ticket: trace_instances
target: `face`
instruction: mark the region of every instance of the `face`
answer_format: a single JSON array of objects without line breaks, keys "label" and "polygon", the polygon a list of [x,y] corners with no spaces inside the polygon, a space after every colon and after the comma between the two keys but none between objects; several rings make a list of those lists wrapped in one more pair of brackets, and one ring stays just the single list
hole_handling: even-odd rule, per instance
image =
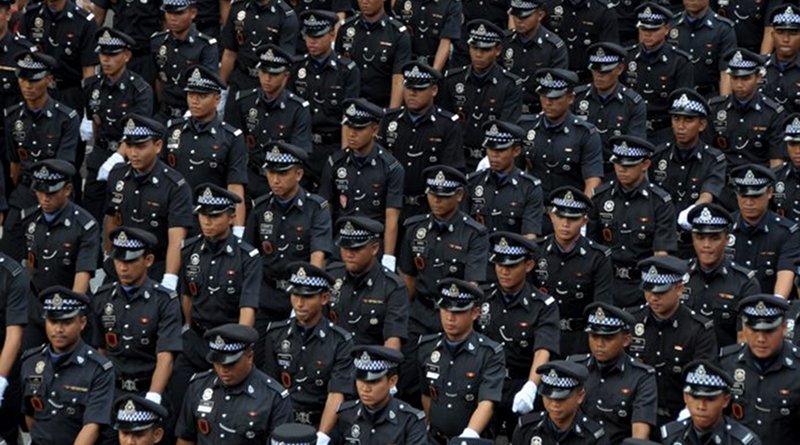
[{"label": "face", "polygon": [[771,331],[754,330],[745,323],[743,329],[745,341],[753,355],[760,359],[766,359],[771,357],[778,353],[782,347],[786,328],[786,322]]},{"label": "face", "polygon": [[471,46],[469,47],[469,51],[472,67],[479,72],[489,69],[495,62],[501,51],[499,45],[491,48],[479,48]]},{"label": "face", "polygon": [[304,39],[310,56],[319,58],[328,54],[332,51],[332,44],[335,38],[336,32],[334,28],[331,31],[318,37],[306,36]]},{"label": "face", "polygon": [[224,365],[215,363],[213,366],[215,372],[225,387],[230,387],[235,386],[242,382],[250,373],[253,367],[253,360],[254,352],[249,350],[236,362],[228,365]]},{"label": "face", "polygon": [[86,324],[86,316],[78,316],[64,320],[56,320],[46,319],[45,324],[47,337],[53,349],[57,353],[69,352],[81,339],[81,333]]},{"label": "face", "polygon": [[234,221],[235,213],[233,212],[223,212],[225,213],[214,215],[209,215],[201,213],[198,216],[202,233],[204,237],[211,239],[220,239],[225,237],[229,234],[230,228]]},{"label": "face", "polygon": [[356,388],[361,402],[368,408],[374,409],[383,406],[390,396],[390,389],[397,384],[398,378],[397,374],[390,377],[384,376],[377,380],[368,382],[356,378]]},{"label": "face", "polygon": [[187,105],[192,117],[201,121],[209,120],[211,118],[216,114],[216,110],[221,98],[220,93],[211,93],[187,92]]},{"label": "face", "polygon": [[345,139],[345,142],[350,149],[360,153],[371,148],[373,144],[379,128],[378,123],[373,123],[366,127],[360,128],[352,127],[348,125],[343,125],[343,131]]},{"label": "face", "polygon": [[368,244],[357,248],[340,248],[340,253],[346,269],[349,272],[353,274],[358,274],[370,268],[374,260],[380,249],[380,244],[376,242],[372,242]]},{"label": "face", "polygon": [[443,329],[447,337],[451,340],[461,340],[465,338],[472,332],[473,326],[473,322],[478,318],[480,311],[480,307],[474,307],[469,310],[461,312],[454,312],[441,308],[440,311],[440,318]]},{"label": "face", "polygon": [[266,174],[271,191],[277,196],[282,199],[288,199],[294,196],[298,190],[300,181],[303,176],[304,170],[299,167],[292,167],[291,169],[284,171],[276,171],[268,170]]},{"label": "face", "polygon": [[99,58],[102,72],[106,77],[114,78],[121,74],[124,70],[131,57],[131,52],[126,50],[116,54],[108,54],[100,53]]},{"label": "face", "polygon": [[645,160],[637,165],[625,166],[615,163],[613,165],[614,170],[617,177],[618,181],[623,187],[630,188],[638,184],[644,177],[650,165],[650,160]]},{"label": "face", "polygon": [[34,102],[39,101],[46,97],[48,93],[48,89],[52,81],[53,77],[49,75],[44,78],[39,80],[33,80],[18,78],[18,83],[24,100],[28,102]]},{"label": "face", "polygon": [[704,12],[708,8],[709,0],[683,0],[683,4],[686,11],[691,15],[697,15]]},{"label": "face", "polygon": [[733,92],[736,98],[743,100],[748,99],[753,96],[757,89],[762,76],[756,74],[752,74],[748,76],[739,76],[731,77],[731,84]]},{"label": "face", "polygon": [[581,388],[573,391],[569,398],[557,400],[544,396],[542,398],[545,408],[553,422],[557,424],[568,422],[577,412],[585,397],[585,390]]},{"label": "face", "polygon": [[777,29],[772,32],[775,48],[775,53],[780,60],[787,60],[794,57],[800,49],[800,29]]},{"label": "face", "polygon": [[62,189],[53,193],[47,193],[39,191],[35,191],[37,200],[42,209],[46,213],[53,213],[63,208],[69,200],[72,190],[72,184],[66,184]]},{"label": "face", "polygon": [[553,226],[555,239],[562,244],[569,244],[580,236],[580,231],[582,227],[588,220],[586,216],[575,218],[569,218],[561,216],[551,211],[549,215]]},{"label": "face", "polygon": [[639,41],[645,48],[650,49],[657,47],[664,42],[669,31],[669,26],[664,26],[660,28],[651,30],[649,29],[638,29],[638,35]]},{"label": "face", "polygon": [[648,291],[645,291],[645,298],[653,313],[660,318],[669,318],[677,308],[680,303],[680,297],[683,292],[684,285],[680,283],[663,293],[656,293]]},{"label": "face", "polygon": [[557,121],[564,117],[574,101],[574,93],[569,93],[557,98],[549,98],[542,95],[539,97],[544,115],[551,121]]},{"label": "face", "polygon": [[790,160],[795,167],[800,167],[800,142],[787,142],[786,147],[787,145],[787,152],[789,156]]},{"label": "face", "polygon": [[463,190],[459,190],[454,196],[441,196],[430,193],[427,194],[427,199],[433,215],[440,220],[447,220],[456,212],[463,197]]},{"label": "face", "polygon": [[428,88],[423,89],[403,88],[403,98],[405,106],[412,112],[419,113],[425,110],[434,103],[433,101],[438,92],[438,87],[434,85]]},{"label": "face", "polygon": [[772,196],[772,191],[770,187],[767,193],[759,196],[741,196],[737,194],[737,201],[741,216],[746,221],[755,223],[765,214],[768,209],[769,203]]},{"label": "face", "polygon": [[277,96],[284,88],[288,79],[289,73],[286,71],[279,73],[271,73],[259,71],[259,80],[261,88],[266,95],[271,98]]},{"label": "face", "polygon": [[330,296],[327,292],[311,296],[304,296],[292,294],[290,298],[292,306],[295,312],[296,318],[301,326],[313,326],[317,324],[321,318],[323,306],[328,303]]},{"label": "face", "polygon": [[160,442],[163,437],[164,430],[159,427],[154,427],[141,431],[124,431],[120,430],[118,434],[119,444],[122,445],[153,445]]},{"label": "face", "polygon": [[718,233],[692,233],[692,242],[699,264],[704,267],[709,268],[716,266],[722,261],[727,244],[728,236],[726,232]]},{"label": "face", "polygon": [[684,392],[684,401],[687,408],[691,414],[691,419],[696,429],[703,431],[708,431],[715,427],[721,418],[723,411],[728,405],[730,401],[730,394],[722,394],[712,397],[696,397]]},{"label": "face", "polygon": [[154,261],[154,254],[147,254],[131,261],[125,261],[118,259],[113,260],[114,266],[120,282],[123,286],[135,286],[140,284],[146,279],[148,270],[152,265]]},{"label": "face", "polygon": [[358,0],[358,5],[359,9],[364,16],[368,17],[375,17],[381,14],[383,10],[383,0]]},{"label": "face", "polygon": [[534,261],[531,259],[527,259],[516,264],[510,265],[505,265],[495,264],[495,270],[500,287],[505,291],[515,291],[523,286],[528,272],[530,272],[534,266]]},{"label": "face", "polygon": [[596,89],[602,92],[610,90],[616,86],[618,79],[624,69],[624,64],[619,64],[612,70],[605,72],[594,70],[591,71],[592,74],[593,84]]},{"label": "face", "polygon": [[126,144],[126,153],[131,166],[136,170],[142,172],[148,171],[154,166],[162,147],[162,140],[149,140],[138,144]]},{"label": "face", "polygon": [[537,30],[540,23],[545,14],[545,12],[541,10],[536,10],[534,13],[524,18],[521,18],[516,16],[512,16],[513,23],[516,30],[519,34],[527,35],[532,32]]},{"label": "face", "polygon": [[673,133],[678,144],[685,146],[691,146],[695,144],[699,138],[699,134],[706,128],[706,119],[699,117],[694,117],[678,115],[673,115],[671,118]]},{"label": "face", "polygon": [[189,29],[197,14],[197,8],[188,8],[181,11],[173,11],[165,12],[165,25],[168,30],[174,33],[179,34]]},{"label": "face", "polygon": [[612,361],[618,358],[624,349],[630,344],[631,335],[628,333],[621,332],[613,335],[603,335],[589,334],[589,346],[593,357],[599,362],[604,363]]},{"label": "face", "polygon": [[507,172],[511,170],[514,165],[515,158],[521,154],[521,146],[516,145],[509,149],[497,150],[489,147],[486,151],[491,170],[498,172]]}]

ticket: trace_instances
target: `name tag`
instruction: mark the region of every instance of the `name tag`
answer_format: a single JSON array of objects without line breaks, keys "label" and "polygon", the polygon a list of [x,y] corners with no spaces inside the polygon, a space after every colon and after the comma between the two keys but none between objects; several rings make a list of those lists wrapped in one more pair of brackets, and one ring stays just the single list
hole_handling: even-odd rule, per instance
[{"label": "name tag", "polygon": [[208,401],[206,402],[201,402],[198,406],[197,411],[201,413],[211,413],[211,412],[213,408],[214,402]]}]

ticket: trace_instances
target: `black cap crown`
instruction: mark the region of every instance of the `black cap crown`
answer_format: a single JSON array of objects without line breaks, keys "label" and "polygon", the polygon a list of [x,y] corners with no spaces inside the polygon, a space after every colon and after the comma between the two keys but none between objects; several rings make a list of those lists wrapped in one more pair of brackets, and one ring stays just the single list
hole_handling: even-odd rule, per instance
[{"label": "black cap crown", "polygon": [[209,330],[204,334],[204,338],[208,343],[209,351],[206,357],[207,361],[214,363],[225,365],[237,362],[244,354],[258,339],[258,332],[253,328],[249,326],[236,323],[230,323]]},{"label": "black cap crown", "polygon": [[644,290],[656,293],[665,293],[678,283],[684,282],[685,277],[688,272],[688,265],[686,261],[672,256],[667,255],[665,256],[653,256],[641,261],[637,264],[637,268],[642,271],[641,282],[640,287]]},{"label": "black cap crown", "polygon": [[64,160],[52,158],[33,164],[30,169],[33,180],[31,187],[36,191],[47,193],[54,193],[60,190],[70,182],[72,178],[76,173],[75,167],[69,162]]}]

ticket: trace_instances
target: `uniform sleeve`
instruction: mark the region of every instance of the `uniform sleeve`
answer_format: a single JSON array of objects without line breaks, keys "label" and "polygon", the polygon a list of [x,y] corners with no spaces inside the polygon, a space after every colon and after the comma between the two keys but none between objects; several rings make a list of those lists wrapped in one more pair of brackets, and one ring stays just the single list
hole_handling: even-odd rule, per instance
[{"label": "uniform sleeve", "polygon": [[407,30],[406,30],[399,34],[396,44],[397,45],[393,59],[392,74],[401,74],[403,65],[409,62],[411,58],[411,41],[410,36]]},{"label": "uniform sleeve", "polygon": [[716,336],[714,332],[713,321],[709,321],[704,325],[699,328],[695,341],[695,350],[694,359],[705,359],[713,361],[717,360],[719,353],[717,345]]},{"label": "uniform sleeve", "polygon": [[545,349],[549,351],[554,355],[560,354],[560,316],[557,303],[553,297],[547,296],[548,303],[542,302],[537,321],[530,327],[535,330],[533,350]]},{"label": "uniform sleeve", "polygon": [[190,383],[190,385],[183,400],[180,412],[176,425],[175,436],[178,438],[191,442],[196,442],[197,435],[196,424],[194,416],[194,403],[196,402],[194,395],[196,392],[197,382]]},{"label": "uniform sleeve", "polygon": [[20,162],[17,151],[14,147],[12,142],[13,140],[11,132],[11,128],[13,128],[13,124],[12,119],[5,118],[5,109],[4,111],[4,123],[3,127],[4,131],[3,137],[5,153],[5,156],[8,161],[12,163],[18,163]]},{"label": "uniform sleeve", "polygon": [[718,60],[719,70],[722,72],[727,69],[727,62],[723,56],[737,48],[737,41],[735,32],[733,26],[729,26],[720,23],[719,29],[720,27],[719,56],[719,62]]},{"label": "uniform sleeve", "polygon": [[108,425],[110,422],[110,414],[112,410],[114,395],[115,371],[113,367],[105,371],[98,363],[96,370],[96,374],[92,381],[83,417],[83,425],[89,424]]},{"label": "uniform sleeve", "polygon": [[239,132],[238,136],[231,133],[231,143],[228,154],[228,161],[227,184],[240,184],[244,185],[248,184],[247,163],[248,156],[243,134]]},{"label": "uniform sleeve", "polygon": [[332,180],[333,182],[333,162],[332,157],[329,156],[323,167],[321,175],[320,183],[317,192],[317,194],[330,203],[333,193],[332,186],[333,188]]},{"label": "uniform sleeve", "polygon": [[544,208],[543,201],[543,194],[541,186],[537,186],[531,183],[524,205],[522,216],[521,233],[526,234],[532,233],[540,236],[542,232],[542,225]]},{"label": "uniform sleeve", "polygon": [[411,226],[404,226],[404,236],[400,240],[401,244],[399,257],[398,268],[402,273],[411,276],[416,276],[417,272],[413,262],[413,254],[411,250],[411,243],[413,239],[413,235]]},{"label": "uniform sleeve", "polygon": [[403,167],[397,160],[393,160],[392,164],[388,168],[386,183],[386,207],[398,209],[402,208],[403,204],[404,178],[405,172]]},{"label": "uniform sleeve", "polygon": [[[794,225],[787,236],[785,240],[781,245],[781,249],[778,259],[777,270],[781,271],[786,270],[794,272],[796,269],[795,263],[800,257],[800,234],[798,234],[797,225]],[[765,289],[766,292],[771,292],[771,289]]]},{"label": "uniform sleeve", "polygon": [[[81,235],[78,241],[78,248],[77,257],[75,263],[75,268],[76,272],[88,272],[92,273],[97,269],[100,252],[100,243],[101,237],[99,225],[93,218],[89,217],[90,221],[85,224]],[[88,229],[85,227],[92,225]]]},{"label": "uniform sleeve", "polygon": [[645,100],[641,99],[638,103],[634,103],[631,112],[628,129],[628,134],[634,136],[646,139],[646,123],[647,119],[646,104]]},{"label": "uniform sleeve", "polygon": [[466,166],[463,145],[463,133],[460,127],[460,118],[453,123],[450,131],[444,136],[444,146],[442,152],[441,164],[455,168],[465,174]]},{"label": "uniform sleeve", "polygon": [[405,340],[408,336],[407,329],[409,314],[409,299],[406,284],[399,284],[396,288],[389,293],[386,299],[387,303],[386,314],[383,323],[383,338],[398,337]]},{"label": "uniform sleeve", "polygon": [[273,341],[271,333],[268,332],[264,337],[263,341],[264,343],[264,354],[258,366],[264,373],[273,378],[280,379],[280,371],[276,365],[276,359],[275,350],[273,347]]},{"label": "uniform sleeve", "polygon": [[275,403],[272,408],[270,414],[270,428],[273,429],[278,426],[286,423],[290,423],[294,421],[294,418],[291,401],[289,397],[284,398],[279,395],[275,395]]},{"label": "uniform sleeve", "polygon": [[662,251],[675,252],[677,249],[676,212],[673,201],[665,202],[658,196],[652,198],[662,201],[656,206],[654,215],[655,231],[653,243],[653,247],[654,251]]},{"label": "uniform sleeve", "polygon": [[[128,113],[138,113],[147,116],[153,115],[154,107],[154,93],[152,87],[147,84],[145,89],[135,95],[134,102]],[[162,150],[164,153],[166,150]]]},{"label": "uniform sleeve", "polygon": [[[238,103],[234,103],[233,107],[229,107],[225,114],[225,122],[234,127],[234,128],[243,129],[243,121],[240,107]],[[228,100],[233,100],[236,102],[238,102],[235,95],[234,97],[229,97]],[[239,95],[241,91],[240,91],[235,94]]]},{"label": "uniform sleeve", "polygon": [[332,229],[332,222],[330,213],[327,206],[323,208],[315,209],[313,216],[313,220],[311,229],[311,243],[310,248],[311,252],[319,251],[323,252],[327,255],[333,254]]},{"label": "uniform sleeve", "polygon": [[631,418],[631,422],[641,422],[646,423],[652,426],[656,426],[657,418],[657,386],[655,373],[649,373],[643,376],[636,389],[636,393],[634,398]]},{"label": "uniform sleeve", "polygon": [[768,154],[769,159],[783,159],[787,157],[786,145],[783,139],[783,130],[780,128],[781,124],[781,120],[780,116],[782,116],[784,111],[783,107],[779,107],[780,112],[776,114],[774,119],[770,124],[767,130]]},{"label": "uniform sleeve", "polygon": [[250,256],[248,252],[241,251],[242,259],[241,271],[243,278],[239,306],[241,308],[247,307],[258,308],[261,288],[262,274],[261,260],[259,255],[254,256]]},{"label": "uniform sleeve", "polygon": [[[443,109],[451,112],[455,112],[455,107],[451,95],[452,94],[449,88],[449,83],[447,77],[441,82],[441,86],[439,90],[439,93],[436,98],[436,103]],[[459,121],[459,122],[463,127],[463,122]],[[463,150],[463,147],[460,148]]]},{"label": "uniform sleeve", "polygon": [[203,66],[215,73],[218,74],[219,72],[220,50],[219,45],[215,40],[213,43],[209,43],[201,52],[198,63]]},{"label": "uniform sleeve", "polygon": [[509,80],[511,84],[507,88],[502,110],[500,120],[508,121],[514,123],[516,123],[521,113],[522,107],[522,91],[519,85],[516,84],[513,80]]},{"label": "uniform sleeve", "polygon": [[687,58],[675,55],[678,59],[676,65],[677,65],[674,78],[675,88],[692,88],[694,85],[694,71],[693,66]]},{"label": "uniform sleeve", "polygon": [[79,133],[80,119],[78,116],[78,111],[76,111],[74,115],[64,120],[61,127],[61,138],[57,155],[58,158],[69,162],[75,166],[79,139]]},{"label": "uniform sleeve", "polygon": [[344,76],[344,98],[357,98],[360,96],[361,84],[361,75],[359,67],[353,62],[351,62],[352,68],[348,68]]},{"label": "uniform sleeve", "polygon": [[353,343],[351,339],[342,342],[338,345],[328,387],[328,392],[337,392],[352,396],[354,387],[353,383],[355,379],[352,354]]},{"label": "uniform sleeve", "polygon": [[261,253],[261,241],[258,236],[257,227],[259,223],[256,218],[256,215],[261,213],[255,211],[254,207],[246,216],[245,230],[242,239],[253,245],[258,247]]},{"label": "uniform sleeve", "polygon": [[97,26],[94,18],[89,18],[86,23],[81,37],[80,46],[81,50],[80,59],[82,68],[98,64],[99,60],[98,54],[95,52],[96,42],[94,37],[97,29]]},{"label": "uniform sleeve", "polygon": [[238,8],[232,6],[229,14],[228,19],[224,25],[220,34],[220,41],[223,49],[238,53],[239,51],[238,43],[236,39],[236,32],[233,21],[234,22]]},{"label": "uniform sleeve", "polygon": [[566,44],[562,40],[561,46],[556,48],[553,54],[553,58],[551,63],[553,68],[568,69],[568,56]]},{"label": "uniform sleeve", "polygon": [[483,401],[487,400],[497,403],[501,402],[503,384],[505,377],[505,355],[503,349],[498,352],[490,352],[481,370],[481,381],[478,393],[478,401]]},{"label": "uniform sleeve", "polygon": [[600,32],[597,41],[600,42],[606,42],[619,43],[619,33],[618,16],[615,9],[606,7],[606,8],[602,10],[599,26]]},{"label": "uniform sleeve", "polygon": [[612,283],[613,271],[611,257],[604,255],[599,255],[593,273],[594,295],[594,302],[605,302],[613,305]]},{"label": "uniform sleeve", "polygon": [[180,269],[178,274],[179,280],[179,284],[177,288],[181,295],[189,295],[188,283],[185,272],[186,266],[190,264],[189,247],[185,246],[181,250],[181,256]]},{"label": "uniform sleeve", "polygon": [[589,211],[588,216],[588,220],[586,233],[586,237],[591,240],[595,242],[599,242],[600,240],[599,213],[598,206],[602,204],[600,198],[599,200],[598,195],[594,195],[592,200],[594,205]]},{"label": "uniform sleeve", "polygon": [[310,155],[312,151],[311,124],[311,115],[307,103],[296,111],[294,123],[294,130],[289,142],[305,150]]},{"label": "uniform sleeve", "polygon": [[461,19],[463,12],[463,8],[461,0],[450,0],[445,14],[444,24],[442,26],[439,36],[441,38],[446,38],[452,41],[456,41],[460,40],[461,34]]},{"label": "uniform sleeve", "polygon": [[489,248],[488,235],[486,229],[475,230],[468,246],[466,246],[467,252],[465,264],[464,279],[466,281],[482,282],[486,279],[487,261]]},{"label": "uniform sleeve", "polygon": [[603,177],[602,154],[602,144],[600,136],[596,129],[592,128],[585,137],[581,152],[581,166],[582,178],[585,180],[591,177]]},{"label": "uniform sleeve", "polygon": [[192,227],[194,223],[192,209],[192,194],[188,184],[184,180],[182,184],[178,185],[174,190],[169,203],[168,224],[168,228],[179,227]]},{"label": "uniform sleeve", "polygon": [[280,30],[279,47],[290,54],[294,56],[296,48],[296,41],[298,37],[299,29],[299,22],[297,14],[292,11],[285,17]]},{"label": "uniform sleeve", "polygon": [[[15,262],[13,271],[7,273],[6,285],[4,291],[6,304],[4,321],[6,326],[15,325],[22,326],[28,324],[29,296],[30,290],[27,273],[21,265]],[[6,261],[11,261],[7,258]]]},{"label": "uniform sleeve", "polygon": [[406,432],[405,444],[410,445],[428,445],[427,428],[424,418],[419,419],[415,417],[411,417],[409,423],[406,428]]},{"label": "uniform sleeve", "polygon": [[156,349],[156,353],[165,352],[175,352],[177,353],[182,351],[182,343],[181,330],[182,328],[180,298],[176,297],[167,299],[162,303],[161,307],[157,333],[158,337]]},{"label": "uniform sleeve", "polygon": [[709,154],[709,156],[717,155],[707,167],[706,175],[701,188],[701,192],[707,192],[711,194],[715,197],[719,197],[721,193],[725,183],[726,160],[724,154],[717,150],[715,150],[713,154]]}]

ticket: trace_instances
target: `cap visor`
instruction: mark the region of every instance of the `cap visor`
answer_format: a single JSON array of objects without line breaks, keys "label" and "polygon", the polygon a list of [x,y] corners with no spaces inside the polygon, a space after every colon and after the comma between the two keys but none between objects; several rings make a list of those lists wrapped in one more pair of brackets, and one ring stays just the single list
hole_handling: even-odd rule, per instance
[{"label": "cap visor", "polygon": [[433,84],[432,82],[418,83],[404,81],[403,86],[408,89],[419,90],[423,90],[428,88],[432,86]]},{"label": "cap visor", "polygon": [[500,44],[499,40],[498,42],[489,42],[470,38],[467,43],[470,47],[479,48],[493,48],[499,45]]},{"label": "cap visor", "polygon": [[585,329],[586,333],[595,335],[604,336],[611,336],[619,333],[624,331],[624,328],[621,326],[609,327],[611,326],[604,326],[589,324]]},{"label": "cap visor", "polygon": [[541,385],[540,393],[542,396],[557,400],[561,400],[569,398],[575,388],[560,388],[544,384]]},{"label": "cap visor", "polygon": [[79,309],[70,312],[54,311],[42,311],[43,318],[47,320],[65,320],[74,318],[80,315],[82,311]]},{"label": "cap visor", "polygon": [[291,294],[306,297],[312,297],[322,293],[324,289],[314,287],[310,287],[297,285],[292,284],[287,287],[287,291]]},{"label": "cap visor", "polygon": [[279,163],[281,164],[275,163],[266,163],[262,166],[264,170],[278,172],[284,172],[289,170],[293,167],[302,164],[287,164]]},{"label": "cap visor", "polygon": [[508,10],[508,14],[512,16],[520,18],[524,18],[528,17],[534,13],[538,8],[530,10],[524,9],[511,8]]},{"label": "cap visor", "polygon": [[695,233],[706,233],[704,234],[717,233],[725,232],[728,230],[727,226],[723,227],[719,226],[701,225],[692,225],[692,232]]},{"label": "cap visor", "polygon": [[768,318],[763,318],[749,317],[745,315],[744,318],[744,323],[753,330],[760,331],[770,331],[775,329],[779,327],[784,321],[784,317]]},{"label": "cap visor", "polygon": [[122,431],[133,432],[142,431],[146,430],[152,427],[156,422],[151,422],[144,424],[135,423],[127,422],[117,422],[114,426],[115,430]]},{"label": "cap visor", "polygon": [[213,364],[227,365],[232,364],[238,361],[244,354],[245,350],[243,350],[233,354],[230,354],[212,350],[207,353],[206,358],[207,361]]},{"label": "cap visor", "polygon": [[373,121],[365,121],[367,122],[359,121],[354,121],[348,118],[344,118],[341,125],[345,125],[352,128],[365,128],[369,126],[375,122]]},{"label": "cap visor", "polygon": [[512,256],[496,253],[491,253],[489,259],[489,261],[492,263],[503,266],[511,266],[516,265],[524,261],[528,256]]},{"label": "cap visor", "polygon": [[360,240],[356,240],[338,237],[336,241],[336,245],[341,248],[354,249],[362,247],[368,245],[374,239]]},{"label": "cap visor", "polygon": [[543,96],[547,98],[556,99],[565,95],[570,91],[567,89],[557,89],[537,88],[537,92],[539,96]]},{"label": "cap visor", "polygon": [[116,247],[112,249],[111,256],[114,259],[125,261],[132,261],[137,259],[141,257],[145,254],[145,249],[132,250]]},{"label": "cap visor", "polygon": [[783,139],[784,142],[791,142],[800,143],[800,135],[785,135]]},{"label": "cap visor", "polygon": [[377,380],[388,374],[388,369],[378,372],[374,372],[356,369],[355,375],[358,380],[369,382]]},{"label": "cap visor", "polygon": [[640,289],[654,293],[663,293],[668,291],[674,287],[678,283],[657,284],[641,282]]},{"label": "cap visor", "polygon": [[587,214],[584,212],[573,209],[568,210],[563,208],[558,207],[554,207],[553,213],[561,217],[573,219],[579,219]]},{"label": "cap visor", "polygon": [[666,25],[666,23],[661,24],[645,23],[647,22],[638,21],[636,25],[637,28],[641,29],[654,30],[659,29]]},{"label": "cap visor", "polygon": [[127,48],[115,46],[98,46],[95,48],[95,52],[100,54],[115,55],[123,52]]},{"label": "cap visor", "polygon": [[63,189],[66,184],[66,181],[62,181],[57,183],[50,183],[42,181],[38,181],[34,180],[32,183],[31,188],[36,191],[51,194],[59,191]]},{"label": "cap visor", "polygon": [[475,305],[474,301],[466,304],[453,302],[447,299],[441,299],[438,304],[440,309],[446,310],[450,312],[465,312],[471,310]]},{"label": "cap visor", "polygon": [[618,165],[625,166],[633,166],[641,164],[646,158],[637,158],[625,157],[614,155],[610,156],[610,162]]},{"label": "cap visor", "polygon": [[620,64],[620,62],[611,64],[601,63],[590,63],[588,66],[589,70],[601,72],[610,72]]},{"label": "cap visor", "polygon": [[742,196],[760,196],[765,194],[771,184],[770,184],[755,188],[757,187],[741,186],[735,186],[735,191],[737,195]]},{"label": "cap visor", "polygon": [[426,190],[426,194],[431,194],[435,196],[450,197],[454,196],[457,193],[458,189],[452,189],[454,190],[447,189],[443,189],[427,187]]},{"label": "cap visor", "polygon": [[682,392],[689,394],[694,397],[715,397],[720,395],[726,392],[725,388],[693,385],[687,385]]},{"label": "cap visor", "polygon": [[690,117],[699,117],[703,118],[708,117],[704,114],[702,114],[694,111],[684,110],[670,110],[668,114],[673,115],[678,115]]},{"label": "cap visor", "polygon": [[215,206],[196,205],[193,210],[196,213],[206,215],[219,215],[224,213],[230,210],[234,210],[227,206],[223,207]]}]

